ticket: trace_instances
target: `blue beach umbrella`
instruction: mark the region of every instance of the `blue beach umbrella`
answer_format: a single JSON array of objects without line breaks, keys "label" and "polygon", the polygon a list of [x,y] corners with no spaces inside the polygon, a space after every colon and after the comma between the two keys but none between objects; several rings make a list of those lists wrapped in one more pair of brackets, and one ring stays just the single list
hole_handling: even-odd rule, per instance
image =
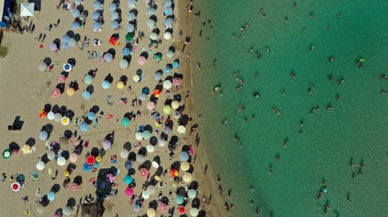
[{"label": "blue beach umbrella", "polygon": [[86,75],[84,78],[84,83],[87,84],[91,84],[93,79],[94,78],[90,75]]},{"label": "blue beach umbrella", "polygon": [[99,162],[95,162],[93,166],[93,168],[97,169],[99,166]]},{"label": "blue beach umbrella", "polygon": [[133,24],[127,24],[127,29],[126,27],[127,31],[128,32],[133,32],[135,29]]},{"label": "blue beach umbrella", "polygon": [[39,139],[43,141],[47,139],[48,135],[49,134],[45,131],[41,131],[39,134]]},{"label": "blue beach umbrella", "polygon": [[96,10],[101,9],[101,2],[97,0],[97,2],[96,0],[93,4],[94,9]]},{"label": "blue beach umbrella", "polygon": [[99,11],[94,11],[96,12],[93,12],[92,16],[93,20],[97,20],[101,15]]},{"label": "blue beach umbrella", "polygon": [[56,197],[56,194],[52,191],[50,191],[49,193],[48,191],[47,198],[49,201],[53,201]]},{"label": "blue beach umbrella", "polygon": [[66,34],[67,35],[65,35],[61,38],[61,42],[63,43],[67,43],[69,41],[70,37],[70,36]]},{"label": "blue beach umbrella", "polygon": [[126,184],[130,184],[133,180],[132,176],[128,175],[127,175],[124,177],[124,181]]},{"label": "blue beach umbrella", "polygon": [[187,152],[183,152],[180,154],[180,158],[182,162],[183,161],[186,162],[189,158],[189,156]]},{"label": "blue beach umbrella", "polygon": [[112,84],[108,81],[106,80],[104,80],[101,85],[103,89],[108,89],[111,85]]},{"label": "blue beach umbrella", "polygon": [[160,80],[162,77],[162,73],[160,71],[156,71],[158,72],[155,72],[154,79],[156,80]]},{"label": "blue beach umbrella", "polygon": [[146,94],[143,93],[139,95],[138,98],[139,100],[144,101],[145,101],[147,97]]},{"label": "blue beach umbrella", "polygon": [[114,20],[114,21],[111,22],[111,28],[114,29],[118,28],[119,24],[118,22]]},{"label": "blue beach umbrella", "polygon": [[136,19],[136,15],[132,12],[128,13],[127,17],[128,21],[132,21]]},{"label": "blue beach umbrella", "polygon": [[126,117],[122,119],[121,123],[123,127],[125,127],[129,126],[130,122],[130,119]]},{"label": "blue beach umbrella", "polygon": [[91,121],[95,119],[96,115],[94,112],[89,112],[88,115],[88,119],[91,120]]},{"label": "blue beach umbrella", "polygon": [[164,70],[165,73],[167,74],[171,73],[171,67],[170,66],[166,66],[166,68]]},{"label": "blue beach umbrella", "polygon": [[170,7],[166,7],[164,11],[165,15],[171,15],[172,13],[172,8]]},{"label": "blue beach umbrella", "polygon": [[179,195],[175,198],[175,202],[179,205],[181,205],[182,204],[184,200],[183,196]]},{"label": "blue beach umbrella", "polygon": [[86,123],[84,122],[80,124],[80,129],[82,132],[86,132],[89,128],[89,125]]},{"label": "blue beach umbrella", "polygon": [[91,166],[87,163],[84,163],[83,166],[83,171],[88,172],[91,170]]},{"label": "blue beach umbrella", "polygon": [[115,3],[111,3],[108,7],[110,12],[112,12],[116,10],[117,9],[117,5]]},{"label": "blue beach umbrella", "polygon": [[128,160],[128,161],[125,162],[125,168],[128,170],[132,168],[132,162]]},{"label": "blue beach umbrella", "polygon": [[102,26],[102,23],[98,22],[94,22],[93,26],[93,30],[95,31],[99,30]]},{"label": "blue beach umbrella", "polygon": [[79,22],[74,21],[71,25],[71,27],[73,30],[77,30],[80,26]]},{"label": "blue beach umbrella", "polygon": [[76,18],[80,16],[80,11],[78,9],[74,9],[72,13],[73,18]]},{"label": "blue beach umbrella", "polygon": [[122,54],[125,56],[129,56],[130,54],[130,49],[126,47],[124,49],[123,47]]},{"label": "blue beach umbrella", "polygon": [[87,100],[90,99],[91,96],[89,92],[85,91],[82,93],[82,97]]},{"label": "blue beach umbrella", "polygon": [[179,68],[179,60],[174,60],[173,63],[173,68]]},{"label": "blue beach umbrella", "polygon": [[62,43],[62,45],[61,46],[63,50],[68,50],[70,48],[68,44],[69,43]]}]

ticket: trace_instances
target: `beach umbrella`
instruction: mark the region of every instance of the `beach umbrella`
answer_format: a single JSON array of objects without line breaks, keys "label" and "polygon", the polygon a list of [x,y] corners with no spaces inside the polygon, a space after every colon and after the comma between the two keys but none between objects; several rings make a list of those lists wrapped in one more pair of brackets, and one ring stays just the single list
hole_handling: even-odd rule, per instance
[{"label": "beach umbrella", "polygon": [[135,28],[133,24],[127,24],[126,30],[128,31],[126,32],[134,32]]},{"label": "beach umbrella", "polygon": [[121,122],[122,126],[125,127],[129,126],[130,122],[130,119],[126,117],[122,119]]},{"label": "beach umbrella", "polygon": [[152,165],[154,168],[159,168],[159,163],[155,161],[154,162],[153,160]]},{"label": "beach umbrella", "polygon": [[153,29],[155,26],[155,21],[151,19],[150,18],[147,22],[147,27],[151,29]]},{"label": "beach umbrella", "polygon": [[143,93],[139,95],[138,98],[139,100],[144,101],[145,101],[147,97],[146,94]]},{"label": "beach umbrella", "polygon": [[172,50],[168,50],[166,55],[168,58],[172,58],[174,56],[174,52]]},{"label": "beach umbrella", "polygon": [[196,208],[191,208],[189,212],[190,215],[194,217],[198,216],[199,212],[200,211]]},{"label": "beach umbrella", "polygon": [[133,180],[132,176],[128,175],[127,174],[124,178],[124,182],[127,184],[130,184]]},{"label": "beach umbrella", "polygon": [[36,203],[36,209],[37,213],[42,214],[45,212],[45,207],[39,203]]},{"label": "beach umbrella", "polygon": [[41,131],[39,134],[39,139],[43,141],[47,139],[48,137],[48,133],[45,131]]},{"label": "beach umbrella", "polygon": [[66,34],[62,36],[61,41],[63,43],[67,43],[69,41],[70,37],[70,36]]},{"label": "beach umbrella", "polygon": [[142,178],[146,178],[148,175],[148,170],[146,168],[142,168],[141,170],[140,168],[140,175]]},{"label": "beach umbrella", "polygon": [[93,26],[93,30],[95,31],[99,30],[102,26],[102,23],[98,22],[94,22]]},{"label": "beach umbrella", "polygon": [[197,194],[197,191],[193,189],[189,189],[191,190],[188,190],[188,196],[191,200],[192,199],[196,198]]},{"label": "beach umbrella", "polygon": [[159,211],[163,212],[167,210],[167,205],[163,203],[159,203],[158,210],[159,208]]},{"label": "beach umbrella", "polygon": [[179,68],[179,60],[174,60],[173,63],[173,68]]},{"label": "beach umbrella", "polygon": [[117,5],[115,3],[111,3],[111,5],[110,3],[108,7],[110,12],[112,12],[116,10],[117,9]]},{"label": "beach umbrella", "polygon": [[106,53],[103,58],[104,58],[104,61],[107,62],[111,62],[113,59],[113,55],[110,53]]},{"label": "beach umbrella", "polygon": [[170,89],[172,86],[172,84],[170,80],[165,80],[163,83],[163,87],[166,89]]},{"label": "beach umbrella", "polygon": [[55,115],[51,110],[49,113],[48,111],[47,117],[49,120],[53,120]]},{"label": "beach umbrella", "polygon": [[70,154],[69,158],[70,162],[75,163],[78,159],[78,154],[74,153]]},{"label": "beach umbrella", "polygon": [[132,162],[128,160],[128,161],[125,162],[125,168],[128,170],[132,168]]},{"label": "beach umbrella", "polygon": [[57,98],[61,95],[61,91],[57,88],[54,88],[51,94],[53,98]]},{"label": "beach umbrella", "polygon": [[102,7],[101,2],[98,0],[94,2],[93,5],[94,9],[97,10],[101,9]]},{"label": "beach umbrella", "polygon": [[146,13],[149,15],[154,15],[155,13],[155,8],[151,7],[147,9]]},{"label": "beach umbrella", "polygon": [[163,108],[163,113],[165,114],[169,114],[170,113],[172,109],[169,105],[165,105]]},{"label": "beach umbrella", "polygon": [[150,195],[149,192],[145,191],[144,191],[142,195],[142,198],[146,200],[149,199]]},{"label": "beach umbrella", "polygon": [[129,65],[127,60],[125,59],[121,59],[119,64],[122,69],[124,69],[128,67],[128,65]]},{"label": "beach umbrella", "polygon": [[180,169],[184,171],[185,171],[189,170],[190,166],[191,165],[187,162],[182,162],[180,166]]},{"label": "beach umbrella", "polygon": [[14,182],[11,184],[11,188],[14,192],[18,192],[20,190],[21,186],[19,182]]},{"label": "beach umbrella", "polygon": [[153,145],[148,145],[147,147],[146,145],[147,152],[152,153],[153,153],[155,149]]},{"label": "beach umbrella", "polygon": [[145,162],[146,158],[145,160],[145,156],[141,155],[139,155],[137,156],[137,160],[140,164],[141,163]]},{"label": "beach umbrella", "polygon": [[47,65],[46,63],[42,62],[41,62],[38,67],[39,71],[43,71],[42,72],[46,71],[48,66]]},{"label": "beach umbrella", "polygon": [[111,20],[115,20],[119,18],[119,15],[117,11],[113,11],[115,12],[112,12],[111,16]]},{"label": "beach umbrella", "polygon": [[192,175],[191,174],[186,172],[183,176],[182,178],[184,180],[182,181],[189,182],[192,180]]},{"label": "beach umbrella", "polygon": [[179,195],[177,195],[176,199],[175,197],[175,202],[179,205],[181,205],[184,201],[184,200],[183,196]]},{"label": "beach umbrella", "polygon": [[[28,154],[32,154],[32,150],[30,146],[26,144],[25,143],[22,147],[22,149],[21,149],[23,154],[27,155]],[[52,160],[51,158],[50,160]]]},{"label": "beach umbrella", "polygon": [[186,128],[182,125],[181,125],[177,127],[177,132],[181,134],[184,134],[186,132]]},{"label": "beach umbrella", "polygon": [[147,59],[143,56],[140,56],[137,61],[138,61],[138,64],[143,65],[145,64],[146,60]]},{"label": "beach umbrella", "polygon": [[105,80],[101,83],[102,88],[104,89],[108,89],[111,85],[111,83],[109,81]]},{"label": "beach umbrella", "polygon": [[[128,196],[132,196],[133,194],[133,189],[128,187],[125,189],[125,195]],[[130,181],[128,184],[131,183]]]},{"label": "beach umbrella", "polygon": [[182,152],[180,155],[180,160],[185,162],[188,161],[189,157],[189,154],[186,152]]},{"label": "beach umbrella", "polygon": [[147,103],[147,109],[152,110],[156,109],[155,108],[155,103],[152,101],[151,101]]},{"label": "beach umbrella", "polygon": [[145,94],[148,95],[150,91],[148,87],[143,87],[141,91],[143,93],[141,94]]},{"label": "beach umbrella", "polygon": [[90,121],[94,120],[96,118],[96,114],[93,112],[88,112],[87,117]]},{"label": "beach umbrella", "polygon": [[54,121],[59,122],[61,121],[62,117],[63,116],[59,113],[56,113],[54,116]]},{"label": "beach umbrella", "polygon": [[115,21],[110,22],[112,23],[110,24],[112,29],[114,29],[118,28],[119,24],[118,22],[114,20]]},{"label": "beach umbrella", "polygon": [[90,75],[86,75],[84,78],[84,83],[89,85],[90,84],[92,83],[93,77]]},{"label": "beach umbrella", "polygon": [[49,201],[53,201],[55,199],[56,195],[53,191],[50,191],[49,193],[48,191],[47,198]]},{"label": "beach umbrella", "polygon": [[146,190],[149,194],[154,194],[156,190],[154,185],[149,185]]},{"label": "beach umbrella", "polygon": [[90,99],[90,95],[91,96],[89,92],[85,91],[82,93],[82,97],[87,100],[88,99]]},{"label": "beach umbrella", "polygon": [[182,81],[182,79],[180,78],[173,78],[173,85],[176,86],[180,86]]},{"label": "beach umbrella", "polygon": [[104,150],[107,150],[112,147],[110,146],[112,145],[110,141],[109,140],[105,140],[103,143],[103,146]]},{"label": "beach umbrella", "polygon": [[93,20],[97,20],[101,15],[99,11],[94,11],[92,15]]},{"label": "beach umbrella", "polygon": [[63,157],[61,156],[57,158],[57,164],[60,166],[64,166],[66,163],[66,159]]},{"label": "beach umbrella", "polygon": [[172,18],[167,18],[164,22],[164,26],[169,29],[170,28],[172,28],[173,20]]},{"label": "beach umbrella", "polygon": [[140,81],[140,76],[136,74],[133,76],[133,81],[138,82]]},{"label": "beach umbrella", "polygon": [[156,71],[158,72],[155,72],[154,79],[156,80],[160,80],[162,77],[162,73],[160,71]]},{"label": "beach umbrella", "polygon": [[151,132],[147,130],[146,130],[142,132],[142,135],[143,139],[147,139],[146,140],[150,138],[151,136]]},{"label": "beach umbrella", "polygon": [[89,128],[89,125],[86,123],[84,122],[80,124],[80,129],[82,132],[86,132]]},{"label": "beach umbrella", "polygon": [[131,41],[133,39],[134,33],[127,33],[125,37],[127,42]]},{"label": "beach umbrella", "polygon": [[69,125],[70,121],[70,118],[65,116],[61,118],[61,124],[65,126]]},{"label": "beach umbrella", "polygon": [[[164,14],[167,15],[172,15],[173,10],[172,9],[172,8],[168,6],[166,7],[165,5]],[[169,27],[167,28],[173,28],[171,27],[173,26]],[[168,19],[170,19],[169,17]]]},{"label": "beach umbrella", "polygon": [[12,154],[11,150],[7,149],[6,148],[3,152],[3,158],[5,159],[9,159],[12,155]]},{"label": "beach umbrella", "polygon": [[131,12],[129,14],[128,12],[127,19],[128,21],[132,21],[136,19],[136,17],[135,13]]},{"label": "beach umbrella", "polygon": [[153,33],[150,34],[150,39],[153,40],[157,40],[157,34],[153,32]]},{"label": "beach umbrella", "polygon": [[91,166],[95,164],[96,162],[96,160],[95,156],[91,155],[88,155],[86,158],[86,163],[87,163]]},{"label": "beach umbrella", "polygon": [[172,5],[172,1],[170,0],[165,0],[163,4],[164,7],[170,7]]},{"label": "beach umbrella", "polygon": [[91,168],[89,164],[88,163],[84,163],[83,166],[83,171],[88,172],[92,169]]},{"label": "beach umbrella", "polygon": [[125,159],[128,158],[129,152],[128,150],[124,149],[120,152],[120,157]]},{"label": "beach umbrella", "polygon": [[124,83],[121,81],[120,81],[116,83],[116,87],[119,89],[123,89],[124,87]]},{"label": "beach umbrella", "polygon": [[64,43],[63,42],[61,46],[63,50],[67,50],[71,47],[68,45],[68,42]]},{"label": "beach umbrella", "polygon": [[71,28],[74,30],[75,30],[79,29],[80,25],[80,23],[76,21],[75,21],[71,24]]},{"label": "beach umbrella", "polygon": [[63,66],[63,70],[67,72],[70,72],[72,69],[72,65],[68,63],[65,63]]},{"label": "beach umbrella", "polygon": [[154,209],[150,208],[147,210],[147,216],[150,217],[155,217],[156,212],[155,211]]},{"label": "beach umbrella", "polygon": [[158,55],[155,55],[155,59],[158,63],[159,62],[162,60],[162,56],[160,54],[156,54]]},{"label": "beach umbrella", "polygon": [[186,210],[184,206],[179,206],[178,209],[179,214],[181,215],[185,214]]},{"label": "beach umbrella", "polygon": [[66,90],[68,96],[73,96],[75,92],[75,89],[73,88],[68,88],[67,91]]},{"label": "beach umbrella", "polygon": [[[68,42],[69,43],[67,43],[70,48],[73,47],[75,47],[77,42],[76,41],[74,38],[70,38]],[[69,71],[71,70],[71,66],[69,63],[70,67],[67,71],[64,67],[64,70],[68,72]]]},{"label": "beach umbrella", "polygon": [[175,100],[175,102],[174,100],[171,104],[171,107],[174,109],[178,109],[180,105],[179,106],[179,102]]},{"label": "beach umbrella", "polygon": [[36,168],[41,171],[42,169],[43,171],[45,167],[45,163],[43,161],[40,161],[36,164]]},{"label": "beach umbrella", "polygon": [[72,12],[72,17],[75,18],[79,17],[80,15],[80,11],[78,9],[74,9]]},{"label": "beach umbrella", "polygon": [[171,67],[170,66],[166,66],[166,68],[164,70],[165,73],[167,74],[171,73]]},{"label": "beach umbrella", "polygon": [[65,83],[66,81],[66,77],[63,75],[59,75],[57,78],[58,83]]},{"label": "beach umbrella", "polygon": [[62,209],[62,214],[66,216],[70,216],[72,212],[72,208],[70,206],[66,206],[66,207]]},{"label": "beach umbrella", "polygon": [[135,135],[136,140],[140,141],[141,140],[143,139],[142,133],[141,132],[137,132]]},{"label": "beach umbrella", "polygon": [[165,38],[163,39],[170,40],[172,36],[170,32],[165,32],[163,36]]},{"label": "beach umbrella", "polygon": [[122,50],[122,54],[125,56],[129,56],[130,54],[130,49],[126,47],[125,46]]},{"label": "beach umbrella", "polygon": [[136,212],[140,212],[141,210],[141,209],[140,205],[139,205],[135,203],[134,204],[134,211]]},{"label": "beach umbrella", "polygon": [[128,3],[128,7],[131,8],[136,8],[136,6],[137,0],[129,0],[127,1]]},{"label": "beach umbrella", "polygon": [[57,46],[54,42],[49,45],[49,49],[54,52],[58,51],[58,47]]}]

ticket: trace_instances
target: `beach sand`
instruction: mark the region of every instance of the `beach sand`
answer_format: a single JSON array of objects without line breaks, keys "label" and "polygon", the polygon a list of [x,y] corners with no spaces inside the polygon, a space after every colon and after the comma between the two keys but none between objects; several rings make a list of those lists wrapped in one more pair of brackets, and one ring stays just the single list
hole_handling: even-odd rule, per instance
[{"label": "beach sand", "polygon": [[[33,34],[26,32],[22,35],[11,33],[5,33],[2,45],[9,48],[8,55],[0,60],[0,96],[1,106],[0,110],[2,130],[0,132],[2,148],[6,149],[12,141],[22,146],[30,136],[36,139],[36,153],[24,156],[21,152],[10,159],[1,161],[2,168],[0,172],[5,173],[9,177],[17,173],[26,175],[25,186],[18,192],[12,192],[8,179],[1,183],[0,192],[4,199],[0,209],[0,216],[22,216],[25,210],[30,210],[33,216],[52,216],[58,208],[64,208],[71,197],[78,202],[81,197],[92,193],[95,198],[95,188],[89,183],[89,179],[98,176],[96,172],[85,173],[82,169],[85,154],[93,147],[101,148],[106,134],[115,131],[115,140],[113,148],[109,149],[100,164],[100,168],[116,167],[121,171],[116,179],[118,194],[107,199],[104,204],[106,208],[105,216],[127,216],[133,212],[133,206],[129,204],[130,197],[126,197],[124,193],[126,186],[122,179],[126,174],[124,165],[125,159],[121,159],[119,154],[125,142],[135,143],[135,133],[138,126],[149,123],[153,126],[154,121],[146,107],[146,100],[141,107],[136,108],[118,103],[120,97],[127,97],[129,102],[140,94],[142,88],[147,86],[152,90],[157,83],[153,77],[155,71],[164,68],[165,63],[173,61],[165,57],[159,64],[150,57],[144,66],[140,66],[136,60],[140,53],[140,48],[144,47],[148,50],[146,38],[139,44],[128,69],[120,69],[119,64],[122,48],[125,43],[125,30],[120,31],[120,46],[114,47],[107,42],[113,32],[110,27],[110,12],[106,9],[104,15],[106,21],[101,32],[93,32],[91,28],[93,22],[90,15],[87,19],[86,29],[75,30],[82,38],[86,35],[91,39],[97,38],[102,40],[102,46],[96,47],[91,44],[83,50],[78,49],[83,44],[79,41],[76,47],[54,53],[49,50],[49,45],[54,39],[62,37],[71,27],[72,18],[71,12],[56,9],[57,1],[44,1],[41,12],[35,12],[36,18],[29,18],[37,25]],[[39,181],[31,181],[31,172],[37,171],[35,166],[41,156],[48,152],[44,141],[40,141],[38,137],[41,127],[47,124],[51,124],[55,127],[48,141],[58,141],[65,130],[77,130],[82,139],[90,141],[89,148],[85,148],[76,164],[78,168],[71,174],[72,178],[80,174],[83,178],[83,183],[77,192],[67,190],[62,186],[65,168],[59,166],[53,161],[48,162],[44,171],[39,173]],[[39,112],[47,104],[65,106],[75,112],[75,117],[82,117],[94,105],[98,105],[105,114],[113,114],[113,119],[100,118],[97,127],[91,126],[88,132],[82,132],[72,123],[66,127],[57,122],[39,118]],[[203,202],[201,208],[206,210],[209,216],[225,216],[217,188],[216,175],[210,164],[206,176],[203,172],[208,158],[202,143],[195,150],[198,157],[194,165],[195,171],[193,180],[198,180],[200,185],[198,199],[213,194],[212,204],[205,206]],[[178,2],[174,13],[178,16],[173,38],[169,41],[164,40],[157,50],[165,54],[171,44],[181,51],[184,38],[190,34],[190,15],[184,9],[187,4]],[[71,97],[65,94],[55,99],[51,97],[51,90],[56,87],[57,78],[62,71],[62,64],[67,62],[68,58],[74,58],[78,61],[67,80],[67,84],[71,81],[77,80],[81,88]],[[181,62],[179,72],[184,75],[183,84],[178,90],[171,90],[171,95],[179,93],[184,97],[187,91],[193,88],[190,77],[190,61],[185,55],[191,51],[188,45],[185,54],[176,53]],[[35,207],[39,197],[35,196],[36,189],[40,188],[43,195],[48,193],[54,184],[61,184],[61,189],[57,194],[56,199],[47,206],[43,214],[37,213]],[[89,101],[85,101],[81,95],[86,86],[82,81],[84,75],[90,70],[98,68],[97,76],[93,81],[95,91]],[[164,169],[168,169],[170,164],[179,158],[180,151],[176,152],[174,160],[170,160],[167,146],[163,147],[155,146],[155,153],[149,153],[146,159],[151,160],[154,156],[159,155]],[[116,58],[111,63],[103,63],[97,59],[91,60],[87,58],[87,51],[97,51],[99,55],[113,47],[117,53]],[[146,6],[143,2],[138,2],[138,30],[143,31],[148,37]],[[134,215],[144,214],[147,210],[148,202],[157,198],[159,190],[167,196],[172,185],[172,181],[168,174],[161,179],[168,184],[166,188],[157,188],[155,194],[145,201],[143,211]],[[126,128],[122,127],[120,121],[124,114],[133,110],[135,114],[138,109],[143,115]],[[40,72],[37,66],[46,56],[59,63],[50,71]],[[194,119],[187,127],[187,131],[196,120],[191,92],[184,112]],[[7,131],[7,126],[12,124],[17,115],[24,123],[22,131]],[[100,84],[108,72],[112,74],[114,80],[109,90],[103,90]],[[125,89],[119,90],[114,86],[121,75],[126,75],[129,81]],[[195,133],[190,137],[187,133],[180,137],[178,149],[184,144],[193,144]],[[132,82],[132,77],[140,67],[143,71],[144,76],[141,83]],[[144,181],[137,172],[134,177],[137,183],[135,195],[141,194],[141,186]],[[156,14],[158,18],[157,27],[164,29],[162,10],[157,10]],[[160,111],[167,96],[164,90],[155,109]],[[126,23],[127,6],[124,1],[121,6],[123,13],[123,23]],[[41,33],[48,35],[43,43],[37,42],[35,38]],[[49,31],[45,30],[51,23],[55,23],[59,17],[60,25]],[[87,1],[84,5],[91,15],[93,10],[92,2]],[[112,164],[108,156],[118,155],[118,163]],[[61,143],[61,148],[71,152],[74,148]],[[170,199],[170,207],[176,206],[174,200],[176,193]],[[180,29],[184,36],[178,39],[176,36]],[[25,204],[21,198],[26,196],[30,199]],[[106,103],[109,94],[113,105]],[[52,181],[56,169],[59,177]],[[129,84],[133,87],[131,91],[126,90]],[[150,173],[154,173],[156,168],[151,168]],[[140,165],[136,161],[134,169]],[[176,122],[173,131],[176,135]],[[47,175],[50,168],[53,174]],[[104,2],[106,8],[110,2]],[[71,215],[75,215],[75,206]],[[176,210],[174,216],[180,215]],[[138,151],[132,146],[132,151]]]}]

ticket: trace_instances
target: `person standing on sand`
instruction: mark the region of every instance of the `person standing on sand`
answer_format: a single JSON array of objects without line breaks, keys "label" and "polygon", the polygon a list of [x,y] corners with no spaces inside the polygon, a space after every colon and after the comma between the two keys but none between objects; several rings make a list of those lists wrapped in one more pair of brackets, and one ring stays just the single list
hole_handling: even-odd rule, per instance
[{"label": "person standing on sand", "polygon": [[208,164],[205,165],[204,174],[206,174],[208,168]]}]

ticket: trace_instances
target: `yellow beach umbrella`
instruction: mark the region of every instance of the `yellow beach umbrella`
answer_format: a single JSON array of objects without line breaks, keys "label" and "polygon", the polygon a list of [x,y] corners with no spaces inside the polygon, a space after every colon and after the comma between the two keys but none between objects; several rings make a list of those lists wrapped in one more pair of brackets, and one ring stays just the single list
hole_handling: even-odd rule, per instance
[{"label": "yellow beach umbrella", "polygon": [[68,88],[67,91],[67,95],[69,96],[73,96],[75,92],[75,89],[73,88]]},{"label": "yellow beach umbrella", "polygon": [[150,217],[154,217],[156,213],[154,209],[150,208],[147,210],[147,216]]},{"label": "yellow beach umbrella", "polygon": [[70,121],[69,117],[64,116],[64,117],[61,118],[61,121],[62,125],[67,126],[70,122]]},{"label": "yellow beach umbrella", "polygon": [[102,158],[101,156],[97,156],[96,158],[96,162],[101,162]]},{"label": "yellow beach umbrella", "polygon": [[136,82],[138,82],[140,79],[139,75],[136,74],[133,76],[133,80]]},{"label": "yellow beach umbrella", "polygon": [[179,185],[178,184],[175,180],[172,185],[173,185],[174,189],[175,188]]},{"label": "yellow beach umbrella", "polygon": [[32,154],[32,150],[30,146],[26,144],[25,143],[22,147],[22,149],[21,149],[23,154],[27,155],[28,154]]},{"label": "yellow beach umbrella", "polygon": [[181,125],[177,127],[177,132],[181,134],[184,134],[186,132],[186,128],[182,125]]},{"label": "yellow beach umbrella", "polygon": [[64,171],[64,176],[67,177],[70,175],[69,172],[70,171]]},{"label": "yellow beach umbrella", "polygon": [[119,83],[118,81],[116,85],[118,89],[123,89],[124,87],[124,83],[121,81],[119,81]]},{"label": "yellow beach umbrella", "polygon": [[172,108],[175,109],[179,108],[179,102],[175,100],[175,101],[172,102],[171,105]]},{"label": "yellow beach umbrella", "polygon": [[156,181],[160,181],[161,180],[160,177],[161,176],[155,175],[154,178]]},{"label": "yellow beach umbrella", "polygon": [[180,170],[187,171],[188,171],[190,167],[190,164],[187,162],[182,162],[180,168],[182,169]]},{"label": "yellow beach umbrella", "polygon": [[183,177],[183,181],[188,182],[190,182],[192,179],[192,175],[191,174],[186,172],[183,176],[182,179]]}]

